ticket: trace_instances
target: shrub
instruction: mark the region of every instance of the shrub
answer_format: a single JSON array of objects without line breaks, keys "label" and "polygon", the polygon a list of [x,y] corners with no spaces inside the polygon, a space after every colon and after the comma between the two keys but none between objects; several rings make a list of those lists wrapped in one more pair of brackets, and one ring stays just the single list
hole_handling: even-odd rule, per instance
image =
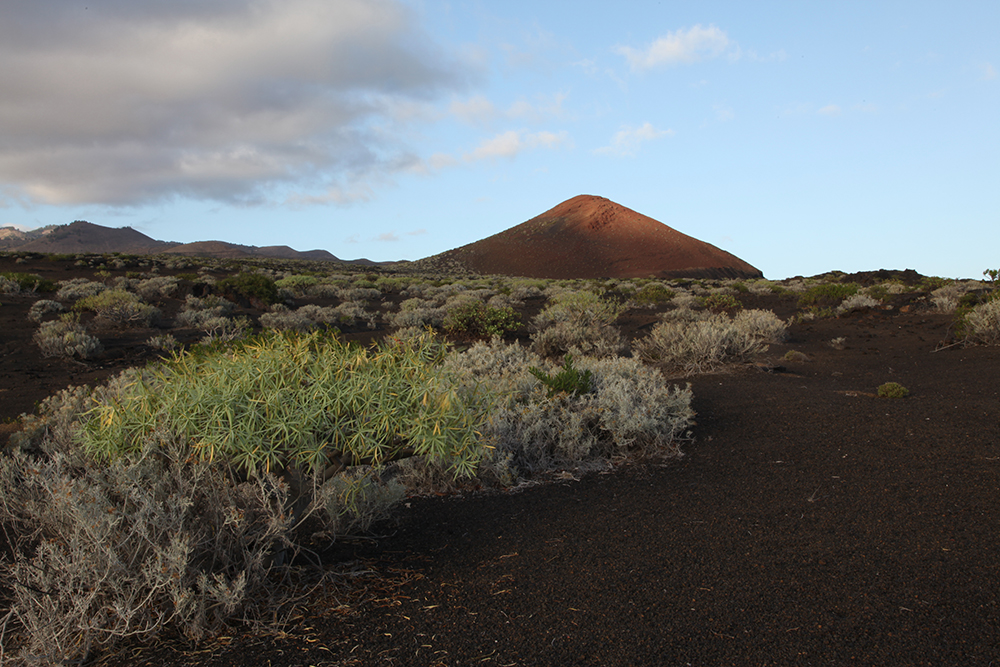
[{"label": "shrub", "polygon": [[37,323],[43,319],[45,315],[63,312],[65,309],[63,305],[57,301],[41,299],[34,302],[29,310],[28,319]]},{"label": "shrub", "polygon": [[798,302],[800,306],[827,306],[832,307],[840,303],[845,299],[857,293],[860,288],[856,283],[824,283],[810,287],[800,295]]},{"label": "shrub", "polygon": [[276,287],[279,289],[286,289],[297,294],[303,294],[309,288],[318,284],[319,280],[317,277],[308,275],[291,275],[276,281]]},{"label": "shrub", "polygon": [[172,297],[177,291],[179,287],[179,279],[172,276],[157,276],[139,282],[136,287],[136,291],[139,296],[146,300],[157,300]]},{"label": "shrub", "polygon": [[62,281],[58,282],[59,288],[55,297],[62,301],[75,301],[80,299],[98,294],[108,289],[104,283],[93,281],[83,278],[76,278],[66,281]]},{"label": "shrub", "polygon": [[879,386],[877,390],[878,397],[889,398],[903,398],[909,395],[909,390],[898,383],[894,382],[888,382]]},{"label": "shrub", "polygon": [[496,336],[503,336],[509,332],[517,329],[521,323],[520,317],[511,307],[496,307],[490,306],[478,300],[473,300],[461,304],[447,311],[443,324],[444,330],[452,334],[459,334],[475,338],[487,339]]},{"label": "shrub", "polygon": [[766,342],[779,342],[785,336],[785,325],[770,311],[749,311],[731,319],[724,314],[715,314],[706,319],[689,322],[677,321],[664,321],[654,327],[648,336],[635,342],[634,349],[644,360],[680,369],[687,373],[704,372],[718,367],[726,363],[746,361],[751,355],[767,350]]},{"label": "shrub", "polygon": [[1000,345],[1000,299],[993,299],[974,307],[964,316],[963,325],[963,331],[966,342],[987,345]]},{"label": "shrub", "polygon": [[670,301],[676,296],[676,292],[668,288],[661,283],[648,283],[636,292],[632,298],[638,303],[643,305],[654,306],[666,303]]},{"label": "shrub", "polygon": [[159,317],[160,311],[151,305],[143,303],[137,295],[120,289],[113,289],[104,291],[96,295],[79,299],[73,307],[77,310],[90,310],[94,312],[98,320],[110,326],[117,327],[148,327]]},{"label": "shrub", "polygon": [[63,664],[84,660],[93,649],[122,638],[154,635],[166,626],[176,626],[193,640],[219,628],[228,617],[265,617],[269,607],[285,600],[270,580],[270,552],[292,523],[283,507],[288,489],[270,474],[240,482],[226,467],[192,459],[182,445],[156,431],[147,437],[137,455],[106,462],[79,455],[73,460],[58,454],[39,455],[14,452],[0,459],[0,516],[23,527],[30,537],[22,539],[10,573],[15,584],[11,614],[28,636],[20,656],[24,661]]},{"label": "shrub", "polygon": [[166,333],[168,334],[157,335],[153,336],[146,341],[146,345],[153,349],[166,352],[170,352],[179,348],[180,344],[173,335]]},{"label": "shrub", "polygon": [[199,298],[192,295],[188,295],[184,306],[177,318],[179,325],[199,328],[209,321],[232,314],[237,305],[221,297],[214,295],[203,298]]},{"label": "shrub", "polygon": [[260,273],[251,273],[243,272],[216,282],[215,288],[222,295],[233,300],[244,300],[257,305],[261,305],[275,303],[278,299],[278,289],[274,280]]},{"label": "shrub", "polygon": [[837,315],[841,315],[859,310],[865,310],[879,306],[880,302],[871,296],[858,293],[846,298],[835,310]]},{"label": "shrub", "polygon": [[0,284],[0,290],[7,293],[20,291],[33,292],[48,292],[55,291],[57,285],[52,281],[36,274],[32,274],[21,272],[0,272],[0,279],[4,279]]},{"label": "shrub", "polygon": [[528,350],[495,339],[489,343],[478,343],[465,353],[452,355],[446,363],[462,374],[471,388],[484,384],[493,387],[498,396],[482,433],[496,449],[486,462],[495,476],[530,475],[557,468],[606,466],[612,456],[652,454],[679,455],[678,442],[692,423],[691,389],[669,386],[659,371],[630,358],[578,358],[576,364],[583,373],[591,373],[591,390],[585,393],[558,392],[549,397],[548,387],[538,382],[528,369],[533,367],[557,371]]},{"label": "shrub", "polygon": [[250,319],[244,315],[236,318],[220,317],[210,318],[203,321],[200,326],[206,334],[201,342],[208,345],[233,342],[247,337],[252,331],[252,325]]},{"label": "shrub", "polygon": [[[194,639],[218,628],[232,617],[267,618],[294,596],[272,572],[283,563],[282,555],[316,532],[334,534],[370,520],[401,494],[397,484],[379,482],[374,472],[364,469],[336,478],[348,466],[377,464],[416,454],[444,462],[452,476],[472,472],[482,452],[478,435],[488,397],[465,384],[460,396],[452,371],[443,364],[445,349],[427,334],[412,342],[365,349],[322,335],[270,335],[229,348],[186,353],[142,371],[129,370],[79,401],[74,393],[70,417],[61,409],[51,418],[69,426],[58,430],[32,425],[31,433],[45,432],[31,456],[18,452],[0,459],[0,519],[20,525],[23,536],[12,572],[16,584],[12,615],[30,634],[25,659],[45,658],[53,662],[82,659],[91,647],[110,643],[121,637],[151,635],[173,625]],[[82,403],[94,407],[81,415]]]},{"label": "shrub", "polygon": [[620,332],[613,324],[625,306],[616,300],[604,299],[589,290],[558,293],[536,318],[534,324],[537,330],[532,336],[534,350],[544,356],[563,357],[567,352],[579,356],[613,356],[627,349]]},{"label": "shrub", "polygon": [[572,365],[572,356],[568,353],[564,359],[564,364],[557,374],[549,375],[539,368],[533,366],[528,369],[530,373],[545,385],[548,389],[548,395],[550,399],[558,393],[579,394],[586,394],[591,390],[592,374],[589,370],[582,373]]},{"label": "shrub", "polygon": [[66,313],[58,320],[42,323],[34,335],[33,340],[41,349],[42,355],[46,357],[62,356],[73,358],[87,359],[101,352],[103,348],[98,339],[86,333],[86,329],[79,322],[79,315],[70,313]]},{"label": "shrub", "polygon": [[442,326],[446,315],[446,309],[436,306],[434,301],[427,300],[417,297],[404,300],[400,305],[400,311],[390,316],[389,321],[392,326],[398,328],[404,328],[415,327],[422,328],[426,326],[438,327]]},{"label": "shrub", "polygon": [[742,309],[742,303],[734,296],[730,294],[718,293],[714,293],[702,299],[702,305],[708,310],[719,313],[724,312],[734,312]]},{"label": "shrub", "polygon": [[733,318],[733,325],[740,331],[751,338],[758,341],[777,344],[786,341],[788,334],[788,325],[775,315],[773,311],[757,309],[752,309],[739,312]]}]

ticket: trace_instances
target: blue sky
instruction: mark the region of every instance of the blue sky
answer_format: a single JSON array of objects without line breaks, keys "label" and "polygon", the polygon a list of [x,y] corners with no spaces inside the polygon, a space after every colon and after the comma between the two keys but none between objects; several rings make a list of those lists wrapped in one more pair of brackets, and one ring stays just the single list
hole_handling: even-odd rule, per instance
[{"label": "blue sky", "polygon": [[457,2],[382,0],[84,0],[6,0],[0,9],[0,224],[29,228],[83,219],[110,227],[130,226],[158,239],[186,242],[215,239],[244,244],[327,249],[342,259],[418,259],[498,233],[581,193],[604,196],[747,260],[773,279],[824,272],[906,268],[948,277],[979,277],[1000,259],[1000,2]]}]

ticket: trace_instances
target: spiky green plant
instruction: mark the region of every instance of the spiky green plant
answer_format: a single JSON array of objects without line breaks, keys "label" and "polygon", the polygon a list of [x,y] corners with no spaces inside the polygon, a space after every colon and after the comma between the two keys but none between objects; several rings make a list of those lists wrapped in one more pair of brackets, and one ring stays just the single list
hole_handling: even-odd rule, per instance
[{"label": "spiky green plant", "polygon": [[471,474],[480,453],[476,432],[487,404],[476,396],[460,398],[442,365],[446,349],[427,334],[409,343],[368,348],[347,344],[331,336],[316,332],[306,335],[287,333],[263,336],[227,349],[197,355],[185,353],[148,370],[112,399],[92,407],[83,435],[85,448],[97,456],[115,458],[139,451],[151,431],[164,428],[189,442],[194,457],[211,460],[222,459],[234,463],[251,475],[272,471],[295,478],[308,474],[330,477],[350,465],[377,464],[416,454],[447,460],[454,474]]}]

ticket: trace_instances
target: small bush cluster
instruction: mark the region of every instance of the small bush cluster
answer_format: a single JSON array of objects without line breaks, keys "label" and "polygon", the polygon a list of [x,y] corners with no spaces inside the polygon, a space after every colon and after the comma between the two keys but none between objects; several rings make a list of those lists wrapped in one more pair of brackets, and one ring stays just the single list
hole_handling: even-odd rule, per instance
[{"label": "small bush cluster", "polygon": [[1000,299],[995,298],[975,306],[964,315],[964,333],[966,342],[975,344],[992,345],[1000,345]]},{"label": "small bush cluster", "polygon": [[565,370],[546,363],[535,354],[515,344],[509,346],[494,338],[490,343],[480,342],[464,353],[452,355],[447,363],[464,377],[469,386],[490,385],[499,396],[482,433],[495,448],[484,464],[495,478],[526,476],[553,469],[604,466],[611,457],[630,455],[679,455],[679,443],[693,421],[690,389],[668,385],[658,370],[630,358],[576,358],[575,371],[587,377],[588,391],[553,391],[530,372],[533,367],[549,377],[556,377]]},{"label": "small bush cluster", "polygon": [[236,310],[236,304],[221,297],[214,295],[203,298],[199,298],[188,294],[184,307],[178,315],[177,320],[179,325],[197,328],[201,328],[208,322],[231,315]]},{"label": "small bush cluster", "polygon": [[766,350],[768,342],[782,342],[788,327],[770,311],[750,310],[740,312],[733,319],[724,314],[714,314],[706,318],[687,322],[674,319],[657,324],[647,337],[636,341],[633,347],[635,352],[647,362],[658,363],[690,373],[703,372],[717,368],[727,363],[744,361],[753,355]]},{"label": "small bush cluster", "polygon": [[676,296],[676,292],[667,287],[661,283],[648,283],[638,290],[631,298],[640,305],[651,306],[656,306],[670,302]]},{"label": "small bush cluster", "polygon": [[619,330],[613,324],[625,306],[618,301],[606,299],[591,291],[569,291],[555,295],[533,322],[537,331],[532,337],[534,351],[543,356],[562,358],[567,352],[579,356],[613,356],[625,351],[626,345]]},{"label": "small bush cluster", "polygon": [[823,283],[818,285],[814,285],[805,290],[800,296],[798,302],[800,306],[823,306],[834,307],[858,292],[860,288],[856,283]]},{"label": "small bush cluster", "polygon": [[48,292],[55,291],[56,285],[53,281],[34,274],[19,272],[0,272],[0,292],[5,293],[28,292]]},{"label": "small bush cluster", "polygon": [[44,299],[39,299],[33,303],[29,311],[28,317],[31,322],[41,322],[46,315],[64,312],[65,310],[64,306],[57,301]]},{"label": "small bush cluster", "polygon": [[101,352],[103,348],[99,340],[88,334],[86,328],[80,324],[78,314],[67,313],[56,320],[42,323],[34,335],[33,340],[40,348],[43,356],[48,357],[64,356],[69,358],[88,359]]},{"label": "small bush cluster", "polygon": [[127,328],[136,327],[148,327],[159,318],[160,311],[153,306],[142,302],[138,295],[119,289],[111,289],[89,297],[78,300],[73,308],[77,310],[89,310],[94,312],[97,320],[106,326]]},{"label": "small bush cluster", "polygon": [[233,276],[228,277],[216,283],[215,288],[220,294],[231,300],[236,301],[244,300],[256,305],[264,305],[278,302],[278,288],[274,280],[263,274],[243,272]]},{"label": "small bush cluster", "polygon": [[861,310],[866,310],[880,306],[880,301],[866,294],[857,293],[848,297],[837,307],[835,311],[837,315],[841,315]]},{"label": "small bush cluster", "polygon": [[55,297],[61,301],[75,301],[84,298],[96,295],[108,289],[107,285],[101,282],[93,281],[83,278],[77,278],[65,281],[60,281],[58,290]]},{"label": "small bush cluster", "polygon": [[501,337],[512,331],[516,330],[521,324],[520,316],[510,307],[494,307],[474,298],[447,311],[443,323],[444,330],[451,334],[456,334],[479,339],[487,339],[497,336]]},{"label": "small bush cluster", "polygon": [[139,282],[136,286],[135,291],[143,300],[152,301],[173,297],[179,288],[180,282],[178,278],[171,276],[156,276]]},{"label": "small bush cluster", "polygon": [[881,385],[877,388],[877,396],[885,398],[903,398],[909,395],[909,390],[900,384],[895,382],[888,382]]},{"label": "small bush cluster", "polygon": [[233,347],[182,355],[144,370],[130,369],[97,390],[72,390],[44,403],[39,418],[27,420],[14,452],[0,458],[0,521],[18,526],[21,537],[12,568],[14,597],[10,616],[27,635],[22,660],[58,663],[84,660],[92,649],[128,637],[152,636],[170,625],[194,639],[219,629],[230,619],[269,619],[293,601],[296,593],[274,575],[288,550],[294,551],[311,535],[331,535],[368,523],[402,494],[400,484],[380,481],[370,466],[417,454],[441,462],[453,476],[473,471],[482,454],[480,431],[488,397],[467,385],[460,393],[453,372],[443,364],[446,349],[429,336],[372,349],[346,345],[327,335],[267,335]]}]

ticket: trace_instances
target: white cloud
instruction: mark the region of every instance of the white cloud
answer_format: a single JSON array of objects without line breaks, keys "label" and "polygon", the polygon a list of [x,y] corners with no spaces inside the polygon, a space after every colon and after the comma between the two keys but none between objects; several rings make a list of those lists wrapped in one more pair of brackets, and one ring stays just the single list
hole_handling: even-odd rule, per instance
[{"label": "white cloud", "polygon": [[476,161],[485,159],[506,158],[512,158],[526,150],[541,148],[553,149],[569,143],[567,132],[556,133],[545,131],[534,133],[528,133],[522,130],[510,130],[483,141],[472,151],[464,156],[467,161]]},{"label": "white cloud", "polygon": [[674,131],[670,129],[664,130],[657,130],[651,123],[647,122],[638,127],[623,126],[613,137],[609,146],[602,147],[594,150],[595,154],[607,154],[622,157],[634,156],[642,144],[649,141],[674,135]]},{"label": "white cloud", "polygon": [[625,46],[617,47],[614,51],[626,57],[632,70],[641,70],[663,65],[689,64],[721,55],[731,48],[738,49],[737,45],[729,39],[724,31],[713,25],[704,28],[699,23],[686,31],[682,29],[667,34],[659,38],[643,49],[637,49]]},{"label": "white cloud", "polygon": [[736,115],[733,109],[727,105],[714,105],[713,109],[715,113],[716,120],[720,122],[726,122],[734,120]]},{"label": "white cloud", "polygon": [[997,71],[991,63],[987,62],[984,62],[979,65],[982,72],[981,80],[989,80],[996,79],[998,75]]},{"label": "white cloud", "polygon": [[399,241],[399,236],[394,232],[388,232],[380,234],[373,240],[380,242],[395,242]]},{"label": "white cloud", "polygon": [[842,111],[839,105],[833,104],[829,104],[819,109],[817,113],[821,115],[832,116],[837,116],[841,115]]},{"label": "white cloud", "polygon": [[271,200],[275,190],[296,191],[294,201],[353,201],[368,195],[356,183],[375,180],[412,163],[400,138],[403,123],[426,112],[427,101],[444,92],[461,90],[472,71],[443,54],[419,28],[414,14],[399,0],[221,0],[209,3],[169,0],[83,4],[66,0],[0,3],[0,86],[4,98],[0,108],[0,198],[58,204],[138,205],[179,196],[249,204]]}]

